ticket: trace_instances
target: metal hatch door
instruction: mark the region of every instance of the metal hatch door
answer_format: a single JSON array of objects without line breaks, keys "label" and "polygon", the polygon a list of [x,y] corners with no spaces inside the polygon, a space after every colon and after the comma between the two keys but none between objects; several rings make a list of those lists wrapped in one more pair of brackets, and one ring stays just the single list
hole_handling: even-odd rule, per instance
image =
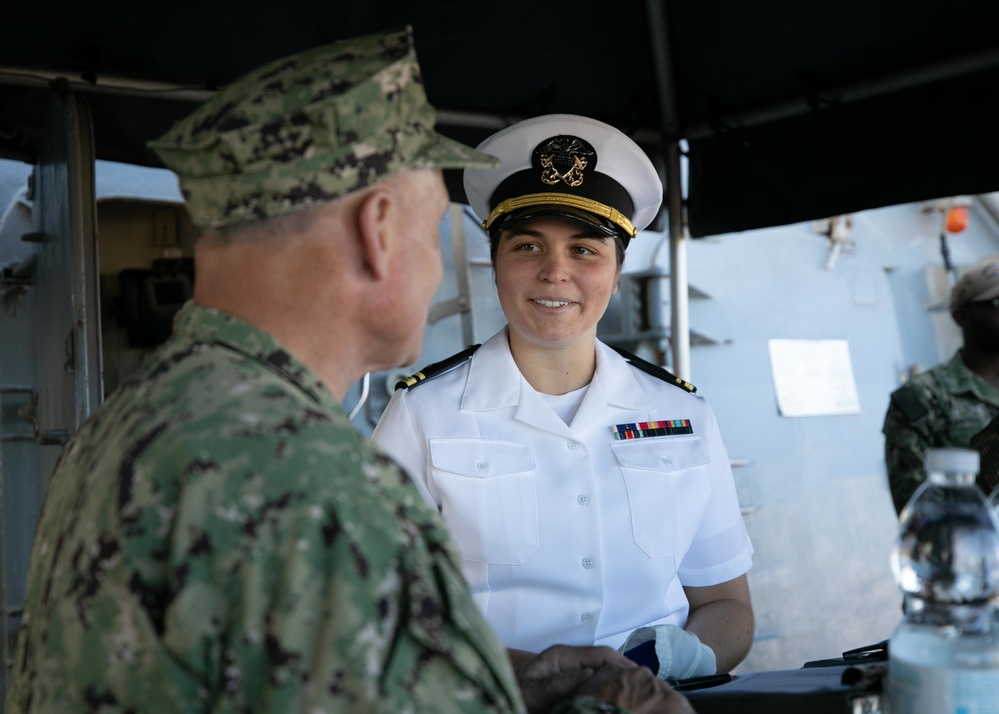
[{"label": "metal hatch door", "polygon": [[0,383],[1,412],[7,416],[0,424],[0,602],[3,613],[0,641],[3,659],[1,695],[5,695],[16,632],[20,624],[28,561],[38,512],[61,446],[102,400],[93,138],[88,107],[73,96],[66,81],[52,82],[42,149],[31,174],[31,230],[21,237],[33,244],[35,272],[32,293],[19,310],[3,316],[6,338]]},{"label": "metal hatch door", "polygon": [[[93,138],[89,112],[85,104],[74,96],[66,82],[57,79],[52,85],[42,152],[34,171],[34,197],[33,226],[39,243],[37,254],[37,310],[36,350],[38,369],[38,427],[40,436],[49,443],[64,442],[102,401],[99,292]],[[44,473],[42,482],[47,483],[49,473]]]}]

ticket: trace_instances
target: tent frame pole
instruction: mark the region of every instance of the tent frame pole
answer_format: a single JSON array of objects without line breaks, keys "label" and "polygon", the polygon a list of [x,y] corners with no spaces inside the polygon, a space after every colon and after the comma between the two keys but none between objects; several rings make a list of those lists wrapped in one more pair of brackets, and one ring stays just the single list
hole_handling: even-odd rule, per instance
[{"label": "tent frame pole", "polygon": [[680,138],[672,58],[669,49],[669,28],[664,3],[660,0],[647,0],[650,33],[665,147],[666,164],[663,181],[667,193],[666,204],[668,215],[668,236],[670,247],[670,271],[671,317],[670,338],[672,354],[672,370],[684,380],[690,380],[690,349],[687,262],[687,237],[685,232],[682,187]]}]

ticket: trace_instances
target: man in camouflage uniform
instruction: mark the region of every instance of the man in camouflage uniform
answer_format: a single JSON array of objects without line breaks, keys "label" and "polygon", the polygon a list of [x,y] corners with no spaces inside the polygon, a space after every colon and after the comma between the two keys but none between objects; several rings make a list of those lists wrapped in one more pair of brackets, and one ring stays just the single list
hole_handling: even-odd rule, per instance
[{"label": "man in camouflage uniform", "polygon": [[912,378],[892,394],[883,429],[889,485],[896,511],[900,512],[926,476],[923,464],[926,449],[938,447],[969,447],[972,437],[987,425],[999,411],[999,299],[999,262],[986,262],[977,265],[959,279],[952,290],[949,309],[963,336],[963,347],[948,361]]},{"label": "man in camouflage uniform", "polygon": [[276,61],[236,81],[151,146],[177,174],[197,228],[195,299],[178,313],[173,336],[94,414],[65,448],[49,488],[34,542],[23,623],[6,712],[505,712],[530,710],[619,711],[615,704],[673,712],[692,712],[685,699],[610,650],[559,648],[544,653],[516,673],[475,607],[440,516],[427,506],[403,471],[357,434],[339,402],[364,371],[384,369],[416,359],[429,301],[442,274],[437,228],[448,202],[439,168],[489,165],[492,159],[436,135],[433,110],[426,102],[408,30],[343,42]]}]

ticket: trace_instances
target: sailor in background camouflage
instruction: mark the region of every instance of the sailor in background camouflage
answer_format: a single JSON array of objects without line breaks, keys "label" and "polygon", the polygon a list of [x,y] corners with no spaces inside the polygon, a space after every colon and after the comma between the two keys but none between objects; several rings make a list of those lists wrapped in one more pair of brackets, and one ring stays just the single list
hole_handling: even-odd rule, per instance
[{"label": "sailor in background camouflage", "polygon": [[959,279],[952,290],[949,307],[952,317],[962,331],[963,346],[950,360],[914,377],[892,393],[883,428],[889,485],[896,510],[899,514],[911,496],[925,479],[924,458],[926,449],[938,447],[969,447],[972,437],[986,426],[999,411],[999,273],[999,262],[984,262],[975,266]]},{"label": "sailor in background camouflage", "polygon": [[642,711],[690,712],[686,700],[610,650],[558,648],[516,672],[473,603],[443,524],[402,470],[356,432],[339,404],[345,392],[364,372],[403,364],[417,358],[428,304],[442,273],[437,230],[448,201],[439,168],[489,166],[492,159],[436,135],[433,109],[426,103],[409,31],[403,31],[337,43],[274,62],[234,82],[151,146],[178,176],[198,235],[195,245],[196,297],[177,316],[174,334],[94,415],[66,447],[51,482],[36,534],[25,608],[6,712],[489,712],[524,711],[621,711],[607,700]]}]

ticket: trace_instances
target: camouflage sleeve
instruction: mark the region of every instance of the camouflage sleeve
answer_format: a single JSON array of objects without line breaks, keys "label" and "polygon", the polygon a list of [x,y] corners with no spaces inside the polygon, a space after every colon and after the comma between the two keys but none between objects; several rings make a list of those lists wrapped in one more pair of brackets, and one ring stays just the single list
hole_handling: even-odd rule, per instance
[{"label": "camouflage sleeve", "polygon": [[930,409],[925,400],[914,386],[906,385],[892,393],[883,428],[885,439],[885,455],[889,485],[896,512],[900,513],[909,499],[926,477],[923,464],[926,450],[932,445]]},{"label": "camouflage sleeve", "polygon": [[262,478],[259,495],[252,484],[228,491],[224,480],[216,493],[211,479],[200,479],[208,487],[187,492],[180,506],[176,540],[178,587],[166,614],[165,645],[187,662],[211,691],[213,713],[317,711],[395,712],[510,712],[522,705],[504,652],[479,615],[446,542],[446,531],[423,514],[432,514],[413,489],[386,488],[380,481],[393,467],[386,462],[367,464],[368,476],[350,480],[352,492],[317,498],[325,489],[301,478],[283,492],[269,492]]},{"label": "camouflage sleeve", "polygon": [[999,416],[995,416],[985,428],[972,437],[970,447],[977,450],[980,456],[980,469],[977,479],[977,483],[984,494],[990,497],[999,484]]},{"label": "camouflage sleeve", "polygon": [[579,697],[570,701],[557,705],[549,714],[628,714],[629,710],[617,706],[596,698],[590,697]]}]

